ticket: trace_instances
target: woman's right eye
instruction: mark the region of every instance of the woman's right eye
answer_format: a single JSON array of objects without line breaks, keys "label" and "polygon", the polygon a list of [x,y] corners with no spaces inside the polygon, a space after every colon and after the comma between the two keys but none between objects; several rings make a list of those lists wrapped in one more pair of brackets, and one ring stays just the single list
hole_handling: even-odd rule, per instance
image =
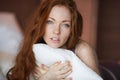
[{"label": "woman's right eye", "polygon": [[53,24],[53,21],[49,20],[47,20],[47,24]]}]

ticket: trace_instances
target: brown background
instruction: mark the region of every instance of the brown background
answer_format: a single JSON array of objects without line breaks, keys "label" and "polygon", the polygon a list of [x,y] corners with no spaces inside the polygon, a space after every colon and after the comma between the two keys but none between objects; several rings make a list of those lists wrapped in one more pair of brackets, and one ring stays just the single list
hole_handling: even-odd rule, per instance
[{"label": "brown background", "polygon": [[[83,26],[84,25],[83,35],[82,38],[92,45],[95,48],[98,55],[99,60],[102,61],[116,61],[120,60],[120,35],[119,37],[120,31],[120,0],[75,0],[78,6],[78,8],[81,13],[83,17],[84,22]],[[16,14],[18,20],[20,25],[21,25],[21,29],[24,31],[25,28],[24,25],[25,20],[32,14],[34,10],[38,5],[40,2],[40,0],[0,0],[0,12],[12,12]]]}]

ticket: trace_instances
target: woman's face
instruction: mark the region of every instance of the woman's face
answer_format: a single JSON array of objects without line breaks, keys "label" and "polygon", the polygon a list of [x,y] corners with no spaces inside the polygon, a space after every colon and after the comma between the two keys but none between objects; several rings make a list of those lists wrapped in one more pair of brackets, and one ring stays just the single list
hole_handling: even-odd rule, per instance
[{"label": "woman's face", "polygon": [[43,38],[46,43],[47,44],[52,47],[56,48],[61,47],[63,47],[66,42],[68,39],[70,35],[71,29],[71,15],[69,10],[67,10],[69,9],[63,6],[54,6],[52,9],[46,22],[46,28],[45,33],[43,37]]}]

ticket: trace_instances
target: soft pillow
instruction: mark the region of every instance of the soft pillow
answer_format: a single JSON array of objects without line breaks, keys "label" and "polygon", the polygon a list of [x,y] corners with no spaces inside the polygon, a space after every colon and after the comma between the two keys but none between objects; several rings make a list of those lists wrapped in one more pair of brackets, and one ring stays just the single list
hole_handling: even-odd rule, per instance
[{"label": "soft pillow", "polygon": [[73,80],[103,80],[100,76],[87,66],[71,51],[69,50],[58,48],[53,48],[45,44],[34,44],[33,47],[33,51],[35,55],[37,65],[45,64],[45,65],[49,66],[53,64],[57,61],[59,61],[66,62],[64,61],[69,60],[71,62],[72,68],[72,73],[67,77],[72,77]]}]

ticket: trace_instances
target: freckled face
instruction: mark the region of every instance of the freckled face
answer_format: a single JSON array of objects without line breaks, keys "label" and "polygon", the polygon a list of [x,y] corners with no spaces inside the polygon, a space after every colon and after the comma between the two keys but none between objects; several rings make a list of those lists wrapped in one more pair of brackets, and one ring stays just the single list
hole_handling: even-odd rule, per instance
[{"label": "freckled face", "polygon": [[70,35],[71,27],[71,16],[70,12],[66,7],[62,6],[54,6],[51,11],[47,20],[46,24],[46,28],[45,33],[43,37],[43,38],[46,43],[47,44],[52,47],[56,48],[61,47],[63,47],[66,42],[68,39]]}]

